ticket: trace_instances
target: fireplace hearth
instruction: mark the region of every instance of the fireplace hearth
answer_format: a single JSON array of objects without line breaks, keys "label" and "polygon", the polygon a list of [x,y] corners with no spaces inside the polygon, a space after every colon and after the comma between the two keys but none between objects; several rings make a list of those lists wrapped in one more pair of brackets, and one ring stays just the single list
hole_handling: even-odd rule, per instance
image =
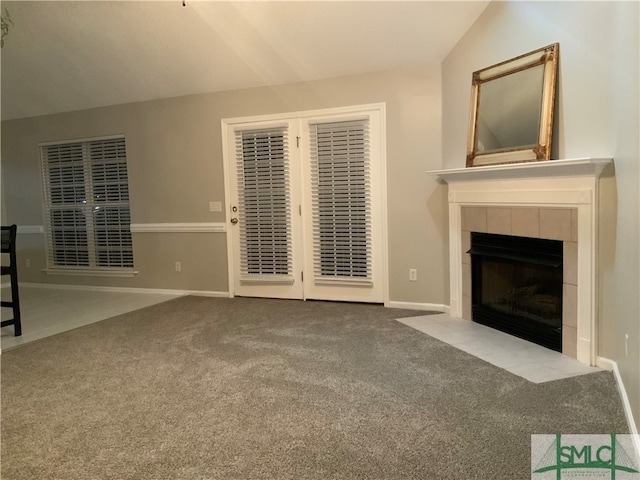
[{"label": "fireplace hearth", "polygon": [[473,232],[471,238],[472,304],[472,320],[541,345],[556,351],[562,352],[563,241]]}]

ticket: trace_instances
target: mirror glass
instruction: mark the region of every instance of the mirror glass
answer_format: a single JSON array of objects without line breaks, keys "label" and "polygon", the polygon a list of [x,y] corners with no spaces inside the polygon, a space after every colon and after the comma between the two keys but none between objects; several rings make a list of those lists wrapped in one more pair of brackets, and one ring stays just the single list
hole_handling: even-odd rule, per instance
[{"label": "mirror glass", "polygon": [[476,149],[480,152],[525,146],[533,146],[537,144],[542,100],[543,66],[539,65],[532,68],[525,70],[484,83],[480,86],[478,111]]},{"label": "mirror glass", "polygon": [[550,159],[550,150],[557,51],[557,44],[530,53],[474,73],[472,87],[472,98],[467,166],[475,166],[500,163],[509,163]]}]

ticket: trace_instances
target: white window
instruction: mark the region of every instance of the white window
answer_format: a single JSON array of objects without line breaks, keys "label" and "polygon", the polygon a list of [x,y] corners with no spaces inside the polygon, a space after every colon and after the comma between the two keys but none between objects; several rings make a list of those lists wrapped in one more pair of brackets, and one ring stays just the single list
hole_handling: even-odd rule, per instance
[{"label": "white window", "polygon": [[41,145],[41,151],[45,196],[45,216],[47,257],[49,269],[100,270],[133,269],[132,239],[130,229],[129,195],[125,141],[123,137],[101,139]]}]

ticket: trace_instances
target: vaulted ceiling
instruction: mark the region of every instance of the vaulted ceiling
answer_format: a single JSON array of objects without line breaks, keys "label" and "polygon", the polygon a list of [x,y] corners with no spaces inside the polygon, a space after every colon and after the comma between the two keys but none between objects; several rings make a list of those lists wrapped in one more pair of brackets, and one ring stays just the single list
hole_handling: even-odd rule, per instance
[{"label": "vaulted ceiling", "polygon": [[3,17],[6,9],[12,22],[1,53],[1,106],[2,120],[191,94],[288,83],[422,65],[439,64],[486,7],[489,1],[392,1],[248,1],[232,2],[184,0],[154,1],[52,1],[2,1]]}]

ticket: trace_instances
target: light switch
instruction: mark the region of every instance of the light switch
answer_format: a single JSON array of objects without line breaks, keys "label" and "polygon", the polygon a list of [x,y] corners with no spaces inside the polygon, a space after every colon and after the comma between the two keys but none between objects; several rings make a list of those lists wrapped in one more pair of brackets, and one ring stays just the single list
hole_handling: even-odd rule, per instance
[{"label": "light switch", "polygon": [[218,201],[213,201],[209,202],[209,211],[212,212],[221,212],[222,210],[222,203]]}]

